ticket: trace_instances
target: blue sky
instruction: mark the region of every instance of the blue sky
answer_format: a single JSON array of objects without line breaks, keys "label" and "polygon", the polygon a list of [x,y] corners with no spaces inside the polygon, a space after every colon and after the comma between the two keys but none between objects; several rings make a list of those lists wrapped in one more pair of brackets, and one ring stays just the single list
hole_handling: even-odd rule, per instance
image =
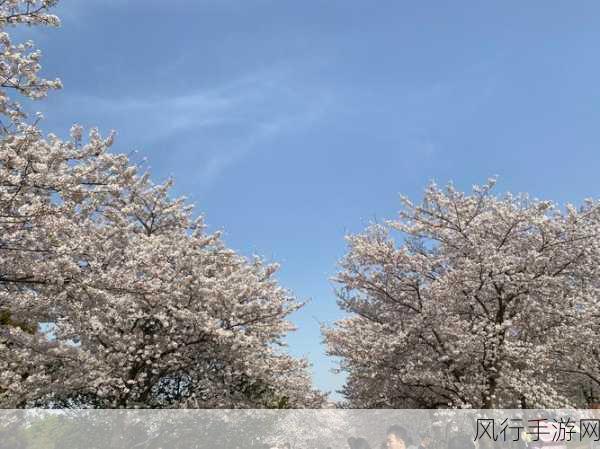
[{"label": "blue sky", "polygon": [[312,302],[292,318],[300,329],[289,340],[291,353],[308,356],[314,365],[315,385],[326,390],[339,389],[344,379],[330,372],[334,364],[324,356],[319,325],[339,318],[331,277],[345,249],[344,234],[362,230],[371,220],[393,218],[399,209],[399,193],[418,199],[430,179],[442,184],[451,180],[464,189],[498,174],[498,191],[528,192],[538,197],[564,202],[598,196],[600,159],[600,35],[598,2],[538,1],[457,2],[222,0],[62,0],[58,12],[64,24],[60,30],[25,30],[44,52],[44,75],[60,77],[66,87],[35,107],[46,115],[44,128],[64,136],[72,123],[117,130],[116,152],[138,151],[135,159],[146,158],[157,182],[173,175],[178,194],[186,194],[213,229],[224,229],[227,244],[246,255],[259,254],[282,264],[279,280],[300,298]]}]

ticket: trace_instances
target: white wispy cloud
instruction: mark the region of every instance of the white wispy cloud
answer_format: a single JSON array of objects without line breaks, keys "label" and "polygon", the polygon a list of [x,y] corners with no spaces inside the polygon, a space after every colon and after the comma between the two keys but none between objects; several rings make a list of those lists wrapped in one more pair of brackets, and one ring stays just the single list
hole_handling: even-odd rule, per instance
[{"label": "white wispy cloud", "polygon": [[[201,185],[208,186],[229,167],[243,159],[266,144],[288,133],[298,132],[315,123],[326,115],[334,103],[333,94],[313,86],[304,84],[297,77],[298,65],[288,64],[270,67],[221,84],[176,95],[171,95],[167,86],[156,92],[144,95],[111,97],[105,96],[83,95],[66,91],[59,94],[59,104],[53,103],[52,110],[75,111],[91,123],[95,123],[96,118],[127,126],[128,143],[146,149],[167,144],[179,145],[177,138],[183,135],[192,135],[196,137],[191,143],[188,138],[185,145],[186,158],[194,160],[196,178]],[[177,152],[177,148],[167,148],[169,152]],[[76,122],[78,114],[72,117]],[[121,127],[116,125],[118,134]]]}]

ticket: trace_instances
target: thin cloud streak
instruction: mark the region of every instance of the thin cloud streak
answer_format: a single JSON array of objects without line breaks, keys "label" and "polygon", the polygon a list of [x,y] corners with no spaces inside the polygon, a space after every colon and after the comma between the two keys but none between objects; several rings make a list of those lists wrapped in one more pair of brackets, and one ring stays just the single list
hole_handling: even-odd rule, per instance
[{"label": "thin cloud streak", "polygon": [[[191,148],[194,160],[188,165],[194,167],[196,179],[201,188],[208,188],[229,167],[285,134],[301,132],[325,118],[333,109],[335,101],[333,92],[300,83],[296,79],[297,68],[287,65],[268,68],[228,82],[221,85],[174,96],[162,92],[153,96],[134,96],[116,97],[69,94],[68,90],[58,93],[49,106],[48,110],[77,111],[71,120],[66,113],[61,119],[75,122],[84,118],[86,124],[102,124],[102,120],[117,124],[116,133],[126,135],[126,144],[144,148],[144,152],[154,159],[150,149],[169,144],[169,154],[185,151],[189,157]],[[120,130],[118,124],[127,122],[127,129]]]}]

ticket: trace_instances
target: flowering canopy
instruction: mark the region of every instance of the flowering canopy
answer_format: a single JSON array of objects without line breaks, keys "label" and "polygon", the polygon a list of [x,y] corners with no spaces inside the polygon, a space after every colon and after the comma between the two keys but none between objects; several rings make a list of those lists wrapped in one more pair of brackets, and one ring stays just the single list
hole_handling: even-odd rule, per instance
[{"label": "flowering canopy", "polygon": [[32,44],[13,46],[5,29],[11,25],[59,25],[58,18],[48,13],[55,0],[11,0],[0,2],[0,71],[3,80],[0,90],[0,114],[2,125],[0,148],[0,407],[47,406],[103,407],[292,407],[319,406],[325,397],[312,390],[306,361],[294,359],[281,350],[285,334],[293,328],[286,318],[301,306],[273,277],[278,268],[257,258],[249,261],[224,246],[219,233],[207,234],[201,219],[194,219],[185,198],[170,199],[171,182],[156,186],[123,156],[108,152],[114,136],[103,137],[93,128],[85,140],[81,126],[75,125],[67,142],[53,135],[44,136],[35,123],[29,123],[19,104],[9,98],[9,88],[31,98],[41,98],[61,83],[38,78],[40,52],[30,51]]},{"label": "flowering canopy", "polygon": [[[598,347],[589,328],[597,331],[600,263],[600,214],[597,202],[587,201],[579,210],[569,205],[564,212],[551,202],[530,199],[526,195],[497,197],[491,194],[494,179],[467,195],[449,185],[444,191],[432,183],[427,189],[422,204],[414,204],[405,197],[399,218],[382,225],[374,225],[363,234],[348,237],[349,249],[336,280],[340,284],[339,303],[351,316],[324,330],[330,354],[341,358],[341,368],[349,373],[345,393],[352,406],[360,407],[556,407],[581,404],[582,377],[598,372]],[[402,245],[395,245],[392,232],[402,233]],[[583,348],[584,333],[590,350],[597,349],[593,356]]]}]

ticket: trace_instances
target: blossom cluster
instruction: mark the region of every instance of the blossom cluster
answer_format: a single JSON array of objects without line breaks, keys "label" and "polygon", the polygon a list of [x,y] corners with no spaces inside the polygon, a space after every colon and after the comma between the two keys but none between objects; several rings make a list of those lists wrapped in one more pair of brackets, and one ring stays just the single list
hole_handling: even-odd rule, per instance
[{"label": "blossom cluster", "polygon": [[5,29],[14,25],[58,25],[59,20],[48,12],[56,0],[10,0],[0,2],[0,115],[3,124],[0,145],[0,407],[44,406],[49,407],[299,407],[320,405],[325,397],[312,389],[306,360],[293,358],[283,350],[285,334],[294,329],[286,317],[301,306],[275,279],[277,267],[258,258],[246,259],[225,246],[219,233],[208,233],[201,218],[196,218],[185,198],[172,198],[172,181],[157,185],[124,155],[109,152],[114,135],[104,137],[94,128],[85,137],[81,125],[73,126],[69,140],[43,134],[35,123],[29,123],[17,102],[9,97],[11,91],[37,100],[61,83],[38,78],[40,53],[30,43],[14,45]]},{"label": "blossom cluster", "polygon": [[420,205],[402,197],[403,208],[398,219],[370,227],[365,233],[348,237],[349,249],[336,280],[340,285],[339,303],[350,315],[325,331],[329,354],[341,358],[341,369],[349,373],[345,393],[353,407],[374,407],[555,408],[584,405],[595,401],[600,385],[600,353],[598,345],[600,280],[600,203],[589,200],[579,208],[568,205],[564,210],[551,202],[532,199],[524,195],[493,195],[494,179],[475,187],[471,195],[460,192],[450,184],[445,190],[431,183]]}]

